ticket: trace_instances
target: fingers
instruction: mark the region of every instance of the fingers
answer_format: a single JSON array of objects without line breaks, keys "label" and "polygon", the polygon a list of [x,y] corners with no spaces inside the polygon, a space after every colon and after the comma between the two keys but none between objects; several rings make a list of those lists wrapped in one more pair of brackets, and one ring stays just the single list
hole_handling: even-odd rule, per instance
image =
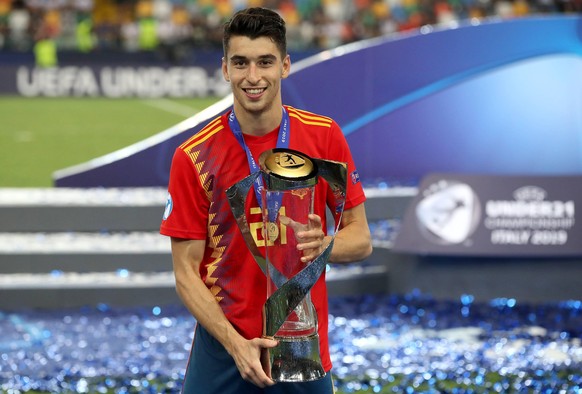
[{"label": "fingers", "polygon": [[281,215],[279,217],[279,221],[284,225],[290,227],[296,235],[297,240],[308,240],[312,238],[317,238],[321,235],[323,237],[322,224],[321,218],[315,214],[309,214],[308,217],[308,224],[303,224],[294,220],[287,216]]},{"label": "fingers", "polygon": [[303,262],[311,261],[321,253],[323,249],[323,243],[325,235],[322,229],[322,222],[320,216],[311,213],[308,217],[308,226],[306,230],[298,233],[299,240],[298,249],[303,251],[304,255],[302,259]]},{"label": "fingers", "polygon": [[321,217],[315,214],[311,214],[309,215],[308,216],[309,224],[309,228],[314,229],[314,228],[321,229],[322,227],[322,222]]},{"label": "fingers", "polygon": [[239,352],[234,356],[237,367],[243,379],[250,382],[259,387],[263,388],[269,386],[276,384],[270,377],[270,368],[268,364],[269,360],[268,353],[268,349],[276,346],[278,342],[272,339],[262,338],[256,338],[247,342],[248,346],[246,352],[239,348],[240,354]]},{"label": "fingers", "polygon": [[262,338],[258,338],[255,340],[260,342],[258,343],[261,348],[273,348],[277,346],[278,345],[278,341],[271,338],[264,337]]},{"label": "fingers", "polygon": [[268,379],[263,381],[266,387],[275,384],[275,383],[271,378],[271,365],[270,358],[269,349],[277,346],[279,341],[269,338],[261,338],[259,343],[261,347],[261,355],[260,360],[264,374]]},{"label": "fingers", "polygon": [[308,217],[308,224],[303,224],[283,215],[279,216],[279,220],[282,224],[291,228],[295,234],[295,237],[297,241],[297,249],[303,252],[303,256],[300,260],[305,263],[313,260],[324,250],[324,239],[325,235],[322,229],[322,222],[321,217],[315,214],[310,214]]},{"label": "fingers", "polygon": [[263,388],[274,385],[275,383],[267,374],[262,365],[261,365],[259,369],[254,369],[250,370],[246,373],[240,372],[243,379],[261,388]]},{"label": "fingers", "polygon": [[304,229],[304,225],[294,220],[287,216],[281,215],[279,217],[279,221],[284,225],[290,227],[296,233]]}]

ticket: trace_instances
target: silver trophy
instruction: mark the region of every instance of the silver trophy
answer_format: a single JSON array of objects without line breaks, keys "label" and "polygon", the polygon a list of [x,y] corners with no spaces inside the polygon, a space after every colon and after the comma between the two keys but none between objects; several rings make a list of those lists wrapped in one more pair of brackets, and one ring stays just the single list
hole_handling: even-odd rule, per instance
[{"label": "silver trophy", "polygon": [[[317,332],[317,314],[311,300],[310,290],[324,271],[333,245],[333,240],[320,255],[310,262],[301,262],[302,252],[297,250],[297,239],[295,233],[309,227],[308,215],[313,212],[315,186],[322,177],[333,191],[334,205],[329,212],[336,224],[335,233],[338,229],[344,207],[346,191],[346,164],[327,160],[311,158],[298,151],[277,148],[263,153],[259,159],[260,170],[250,175],[229,188],[227,194],[230,205],[246,243],[258,264],[267,277],[267,297],[263,311],[263,337],[277,339],[278,345],[274,348],[269,349],[265,367],[273,380],[280,382],[299,382],[316,380],[325,376],[319,353],[319,338]],[[261,201],[263,224],[260,236],[252,236],[245,213],[245,202],[253,184],[259,192]],[[261,253],[259,247],[265,245],[265,255]]]}]

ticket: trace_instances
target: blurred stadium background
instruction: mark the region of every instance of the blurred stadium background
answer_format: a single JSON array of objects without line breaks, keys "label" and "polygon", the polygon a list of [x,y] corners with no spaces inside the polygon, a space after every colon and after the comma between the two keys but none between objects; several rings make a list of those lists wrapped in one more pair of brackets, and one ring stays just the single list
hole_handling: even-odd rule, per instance
[{"label": "blurred stadium background", "polygon": [[264,6],[278,10],[285,17],[289,27],[289,46],[291,50],[313,49],[321,50],[360,40],[431,25],[474,18],[497,16],[503,18],[521,17],[541,13],[574,13],[582,11],[582,6],[579,0],[458,0],[410,0],[396,1],[374,0],[221,0],[217,1],[203,0],[3,0],[0,4],[0,49],[23,52],[31,51],[39,40],[48,38],[56,41],[57,48],[64,51],[121,50],[130,52],[155,50],[168,55],[170,60],[177,61],[190,55],[192,48],[221,47],[221,25],[235,10],[249,6]]},{"label": "blurred stadium background", "polygon": [[[554,16],[576,16],[582,9],[580,0],[427,0],[258,0],[254,1],[160,0],[0,0],[0,343],[0,392],[162,393],[179,391],[194,321],[180,305],[175,295],[167,240],[156,234],[165,198],[164,187],[106,188],[54,188],[54,172],[115,152],[171,129],[223,99],[228,90],[215,71],[220,60],[221,23],[239,8],[254,5],[277,9],[289,22],[289,47],[294,62],[362,40],[412,36],[489,20],[504,21]],[[345,267],[329,266],[331,333],[335,380],[339,393],[582,393],[582,304],[579,297],[582,264],[576,251],[560,256],[467,256],[457,253],[396,253],[391,249],[403,225],[404,214],[424,187],[419,178],[385,179],[377,176],[365,179],[375,251],[369,261]],[[141,68],[176,69],[174,84],[159,84],[161,77],[138,72]],[[119,71],[96,88],[87,69],[106,75],[115,66]],[[574,119],[580,119],[574,95]],[[561,189],[579,190],[572,183]],[[186,80],[193,88],[180,89]],[[570,238],[579,236],[571,229]]]}]

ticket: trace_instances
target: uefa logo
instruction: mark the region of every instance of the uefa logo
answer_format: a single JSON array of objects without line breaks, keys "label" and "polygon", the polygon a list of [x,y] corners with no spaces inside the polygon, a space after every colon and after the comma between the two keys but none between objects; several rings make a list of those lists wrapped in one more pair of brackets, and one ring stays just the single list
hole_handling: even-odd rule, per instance
[{"label": "uefa logo", "polygon": [[430,185],[423,191],[421,199],[416,207],[416,216],[419,229],[425,238],[431,242],[443,245],[460,244],[467,242],[479,224],[482,210],[478,197],[472,188],[467,184],[455,181],[443,179]]}]

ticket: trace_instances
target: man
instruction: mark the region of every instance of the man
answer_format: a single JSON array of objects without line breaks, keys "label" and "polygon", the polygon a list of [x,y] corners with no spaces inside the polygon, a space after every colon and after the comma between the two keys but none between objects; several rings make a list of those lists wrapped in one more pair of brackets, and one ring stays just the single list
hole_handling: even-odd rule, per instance
[{"label": "man", "polygon": [[[286,51],[285,24],[277,13],[263,8],[252,8],[236,13],[224,28],[224,54],[222,69],[225,80],[230,82],[234,97],[233,111],[216,118],[175,150],[170,176],[168,201],[160,233],[171,237],[172,252],[177,292],[198,323],[182,392],[207,394],[276,393],[333,393],[331,375],[313,382],[297,383],[275,383],[264,369],[260,357],[262,351],[277,346],[276,340],[262,338],[262,308],[266,298],[266,278],[247,247],[238,228],[224,191],[249,174],[262,152],[285,144],[312,157],[348,163],[348,173],[357,175],[346,141],[339,127],[332,119],[283,105],[281,95],[281,80],[290,74],[290,58]],[[364,205],[365,195],[356,175],[348,182],[347,198],[340,230],[336,236],[330,259],[333,263],[361,261],[371,253],[370,235]],[[311,261],[322,252],[332,239],[325,235],[325,203],[331,192],[324,182],[319,182],[316,191],[315,215],[310,216],[310,230],[297,232],[298,249],[303,251],[303,262]],[[310,291],[317,312],[321,358],[324,369],[329,372],[331,368],[328,345],[328,315],[325,280],[323,274]],[[250,193],[250,207],[247,211],[248,223],[263,223],[255,193]],[[284,126],[287,131],[283,139],[280,131]]]}]

